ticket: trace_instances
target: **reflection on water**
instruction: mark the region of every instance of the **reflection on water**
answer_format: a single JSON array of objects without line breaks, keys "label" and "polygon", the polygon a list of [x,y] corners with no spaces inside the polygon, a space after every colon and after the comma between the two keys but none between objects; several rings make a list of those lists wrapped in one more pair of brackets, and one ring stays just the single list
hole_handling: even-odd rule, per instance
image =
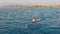
[{"label": "reflection on water", "polygon": [[[4,9],[0,9],[0,34],[60,34],[60,9],[55,9],[57,8],[53,9],[55,8],[6,8]],[[33,18],[37,18],[39,20],[34,24],[32,24],[32,20]]]}]

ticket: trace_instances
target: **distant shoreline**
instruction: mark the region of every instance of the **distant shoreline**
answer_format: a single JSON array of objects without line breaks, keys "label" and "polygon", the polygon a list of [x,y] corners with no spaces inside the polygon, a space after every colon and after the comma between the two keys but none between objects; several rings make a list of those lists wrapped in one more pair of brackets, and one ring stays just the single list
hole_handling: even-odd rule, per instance
[{"label": "distant shoreline", "polygon": [[60,5],[51,6],[47,6],[39,5],[28,6],[18,5],[10,5],[2,7],[5,8],[60,8]]}]

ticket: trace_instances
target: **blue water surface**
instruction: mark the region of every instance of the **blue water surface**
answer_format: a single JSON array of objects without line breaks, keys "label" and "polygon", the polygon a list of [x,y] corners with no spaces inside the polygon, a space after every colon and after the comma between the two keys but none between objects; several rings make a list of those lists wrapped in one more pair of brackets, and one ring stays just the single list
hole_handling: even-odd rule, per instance
[{"label": "blue water surface", "polygon": [[[60,9],[56,8],[0,8],[0,34],[60,34]],[[32,24],[32,20],[33,18],[37,18],[39,20],[34,24]]]}]

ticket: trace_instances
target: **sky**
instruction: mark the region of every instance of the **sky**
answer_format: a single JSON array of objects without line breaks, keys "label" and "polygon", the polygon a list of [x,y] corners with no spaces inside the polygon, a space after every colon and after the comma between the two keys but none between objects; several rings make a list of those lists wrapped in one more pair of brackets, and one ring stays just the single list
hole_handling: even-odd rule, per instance
[{"label": "sky", "polygon": [[20,5],[18,4],[23,5],[60,5],[60,0],[0,0],[0,6],[8,5],[13,4],[17,4]]}]

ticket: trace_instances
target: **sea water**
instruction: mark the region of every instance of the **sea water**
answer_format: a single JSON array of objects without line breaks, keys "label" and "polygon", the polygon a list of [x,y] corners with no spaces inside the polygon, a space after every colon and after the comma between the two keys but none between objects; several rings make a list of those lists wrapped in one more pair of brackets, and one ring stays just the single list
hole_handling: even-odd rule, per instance
[{"label": "sea water", "polygon": [[[0,34],[60,34],[60,9],[56,8],[0,8]],[[32,19],[35,18],[40,19],[34,24],[32,24]]]}]

